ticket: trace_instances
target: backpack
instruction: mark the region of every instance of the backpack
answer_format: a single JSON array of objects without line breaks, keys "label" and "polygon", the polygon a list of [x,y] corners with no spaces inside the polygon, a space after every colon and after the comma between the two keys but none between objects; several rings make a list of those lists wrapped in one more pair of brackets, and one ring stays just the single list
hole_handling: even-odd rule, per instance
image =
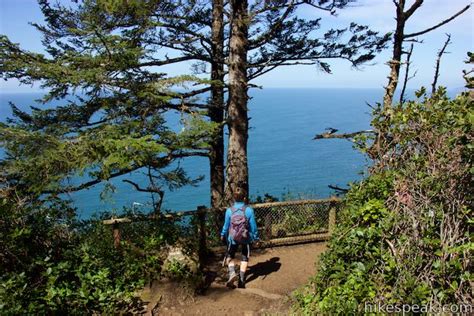
[{"label": "backpack", "polygon": [[233,240],[238,243],[242,243],[247,241],[249,237],[248,223],[248,219],[245,215],[245,211],[247,207],[246,204],[240,208],[231,207],[231,216],[229,233]]}]

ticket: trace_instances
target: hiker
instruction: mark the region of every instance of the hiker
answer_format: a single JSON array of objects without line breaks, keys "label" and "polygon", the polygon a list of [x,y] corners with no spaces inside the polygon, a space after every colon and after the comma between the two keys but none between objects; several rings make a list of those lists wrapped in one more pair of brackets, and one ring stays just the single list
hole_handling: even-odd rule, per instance
[{"label": "hiker", "polygon": [[[226,284],[229,288],[234,288],[234,283],[238,278],[238,288],[245,288],[245,274],[248,266],[248,262],[250,254],[250,243],[258,240],[258,232],[253,209],[244,203],[245,195],[242,189],[238,188],[233,194],[234,204],[226,210],[224,223],[221,234],[221,240],[225,241],[225,236],[227,236],[227,251],[225,260],[228,267],[229,274],[229,278]],[[242,256],[240,266],[240,273],[238,276],[235,270],[235,255],[239,245],[241,245]]]}]

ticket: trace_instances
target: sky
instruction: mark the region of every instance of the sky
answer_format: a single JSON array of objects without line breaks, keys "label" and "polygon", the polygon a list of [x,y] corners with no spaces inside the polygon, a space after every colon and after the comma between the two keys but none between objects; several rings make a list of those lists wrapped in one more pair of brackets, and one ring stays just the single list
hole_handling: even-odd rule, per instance
[{"label": "sky", "polygon": [[[446,38],[446,33],[451,34],[451,43],[442,59],[438,83],[453,89],[463,87],[462,70],[470,67],[464,63],[467,51],[474,51],[474,8],[470,8],[467,12],[448,24],[441,27],[430,33],[419,37],[424,43],[415,44],[411,68],[417,74],[409,83],[409,88],[418,88],[423,85],[428,86],[432,83],[437,52],[442,46]],[[381,88],[387,83],[388,67],[385,63],[391,58],[391,46],[368,64],[358,69],[353,69],[346,60],[330,60],[333,72],[329,75],[321,72],[314,66],[292,66],[275,70],[257,79],[252,83],[268,88]],[[306,17],[322,17],[322,24],[325,28],[346,26],[353,22],[370,26],[372,30],[383,33],[392,31],[395,26],[395,8],[392,0],[359,0],[348,8],[338,11],[337,16],[332,16],[317,9],[306,7],[299,12]],[[29,22],[44,22],[36,0],[0,0],[0,34],[8,36],[11,41],[18,43],[25,49],[42,53],[41,36]],[[472,2],[468,0],[426,0],[409,21],[406,27],[406,32],[410,33],[426,29],[449,17]],[[38,87],[21,85],[15,80],[2,81],[0,83],[0,93],[40,91]],[[187,65],[165,69],[171,74],[178,74],[187,71]],[[408,0],[407,8],[415,0]]]}]

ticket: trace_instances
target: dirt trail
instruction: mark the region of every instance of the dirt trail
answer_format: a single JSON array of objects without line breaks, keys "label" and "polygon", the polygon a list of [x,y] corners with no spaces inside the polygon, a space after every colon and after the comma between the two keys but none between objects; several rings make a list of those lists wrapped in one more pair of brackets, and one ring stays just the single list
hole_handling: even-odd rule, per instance
[{"label": "dirt trail", "polygon": [[[265,314],[278,315],[287,315],[289,307],[288,297],[290,293],[307,282],[310,277],[314,275],[316,268],[315,263],[317,258],[326,248],[326,243],[312,243],[301,245],[271,248],[260,250],[254,250],[251,256],[247,277],[246,289],[229,289],[225,287],[227,273],[225,269],[221,267],[221,263],[217,259],[210,267],[210,274],[213,274],[213,282],[204,294],[184,300],[170,300],[158,303],[154,312],[149,311],[148,315],[244,315],[261,315]],[[168,289],[172,291],[177,289]]]}]

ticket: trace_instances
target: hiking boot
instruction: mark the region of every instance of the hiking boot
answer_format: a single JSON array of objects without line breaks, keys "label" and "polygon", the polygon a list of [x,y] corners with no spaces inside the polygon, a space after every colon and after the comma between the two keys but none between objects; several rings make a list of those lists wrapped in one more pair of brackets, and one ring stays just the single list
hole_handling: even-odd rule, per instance
[{"label": "hiking boot", "polygon": [[226,281],[226,286],[230,288],[235,288],[234,282],[238,279],[238,275],[234,272],[232,272],[229,274],[229,278],[227,282]]},{"label": "hiking boot", "polygon": [[238,288],[240,288],[244,289],[245,287],[245,281],[240,279],[240,277],[238,283]]}]

